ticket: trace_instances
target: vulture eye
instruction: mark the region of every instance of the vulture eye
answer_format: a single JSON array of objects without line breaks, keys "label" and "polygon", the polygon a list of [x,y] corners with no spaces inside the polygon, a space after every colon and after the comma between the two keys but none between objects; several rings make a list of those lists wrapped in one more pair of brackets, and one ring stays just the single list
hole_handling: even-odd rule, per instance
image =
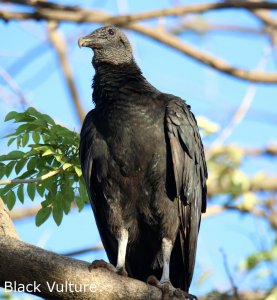
[{"label": "vulture eye", "polygon": [[109,29],[108,32],[110,35],[114,35],[115,33],[113,29]]}]

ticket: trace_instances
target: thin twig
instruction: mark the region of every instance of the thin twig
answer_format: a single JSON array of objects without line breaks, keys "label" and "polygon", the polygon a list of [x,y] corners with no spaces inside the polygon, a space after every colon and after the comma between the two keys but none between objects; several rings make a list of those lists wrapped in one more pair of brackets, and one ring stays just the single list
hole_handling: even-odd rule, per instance
[{"label": "thin twig", "polygon": [[7,83],[10,88],[19,98],[21,104],[24,109],[27,106],[25,105],[30,106],[30,105],[28,101],[24,95],[22,91],[17,84],[12,78],[7,71],[0,67],[0,77]]},{"label": "thin twig", "polygon": [[227,257],[223,249],[220,249],[221,253],[222,253],[224,268],[231,285],[231,286],[233,290],[234,295],[237,300],[241,300],[240,296],[239,295],[237,286],[235,284],[234,280],[230,271],[227,259]]},{"label": "thin twig", "polygon": [[62,169],[56,169],[58,170],[50,171],[50,172],[46,174],[36,178],[26,179],[12,179],[0,180],[0,185],[14,184],[37,183],[54,176],[62,172],[64,170]]},{"label": "thin twig", "polygon": [[[253,82],[247,89],[246,93],[242,101],[232,118],[228,125],[222,130],[219,136],[215,139],[211,145],[212,148],[223,144],[226,140],[232,134],[234,130],[241,122],[246,115],[250,108],[256,94],[257,89],[257,85]],[[261,58],[258,64],[257,69],[258,70],[263,70],[268,60],[269,56],[271,52],[271,47],[266,46],[264,50]]]},{"label": "thin twig", "polygon": [[72,72],[69,63],[66,52],[66,41],[60,32],[59,33],[56,27],[58,25],[54,22],[48,22],[48,26],[49,39],[53,46],[56,51],[59,58],[60,62],[63,72],[65,78],[70,92],[71,93],[72,101],[76,110],[78,117],[80,122],[82,122],[85,116],[85,113],[81,106],[80,100],[78,96],[77,89],[74,81]]},{"label": "thin twig", "polygon": [[75,256],[87,253],[88,252],[99,251],[104,249],[103,245],[101,244],[97,245],[93,247],[90,247],[82,249],[69,252],[64,253],[63,255],[70,256]]}]

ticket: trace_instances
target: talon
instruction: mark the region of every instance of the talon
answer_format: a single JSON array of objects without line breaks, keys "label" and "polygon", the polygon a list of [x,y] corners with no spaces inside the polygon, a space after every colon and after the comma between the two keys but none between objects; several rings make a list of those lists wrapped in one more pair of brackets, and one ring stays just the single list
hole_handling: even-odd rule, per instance
[{"label": "talon", "polygon": [[172,287],[171,283],[167,282],[163,283],[161,283],[162,289],[162,300],[169,300],[172,293],[170,293],[171,291],[171,287]]},{"label": "talon", "polygon": [[[179,296],[180,291],[181,293],[181,297],[178,298],[180,298],[183,296],[182,291],[179,289],[175,289],[172,285],[170,281],[167,281],[161,282],[153,275],[152,275],[148,277],[146,282],[149,284],[154,286],[158,288],[162,291],[162,300],[168,300],[175,296],[175,297]],[[177,294],[175,294],[176,292],[176,290],[178,290]]]},{"label": "talon", "polygon": [[103,268],[108,270],[112,272],[116,272],[116,271],[115,267],[111,264],[106,262],[103,260],[96,260],[92,262],[89,266],[89,270],[90,272],[94,269]]},{"label": "talon", "polygon": [[125,268],[126,267],[123,267],[117,270],[116,271],[117,274],[125,277],[128,277],[128,274]]},{"label": "talon", "polygon": [[185,299],[188,300],[198,300],[198,299],[195,295],[189,294],[185,292],[181,292],[185,295]]},{"label": "talon", "polygon": [[180,288],[176,288],[174,292],[174,296],[179,299],[181,299],[182,298],[184,293]]},{"label": "talon", "polygon": [[159,280],[153,275],[152,275],[148,277],[146,281],[147,283],[153,286],[157,287],[161,289],[161,286]]}]

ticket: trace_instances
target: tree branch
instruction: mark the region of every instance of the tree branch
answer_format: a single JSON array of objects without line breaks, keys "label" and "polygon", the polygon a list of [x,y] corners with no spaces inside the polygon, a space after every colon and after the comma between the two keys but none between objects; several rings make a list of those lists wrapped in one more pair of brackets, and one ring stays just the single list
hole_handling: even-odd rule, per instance
[{"label": "tree branch", "polygon": [[[249,181],[248,185],[243,192],[250,191],[250,192],[265,191],[277,191],[277,178],[275,177],[265,177],[264,179],[260,180],[253,179],[249,179]],[[222,194],[229,194],[230,192],[229,187],[229,183],[221,182],[216,181],[218,180],[208,180],[208,197],[211,197],[215,195]]]},{"label": "tree branch", "polygon": [[14,184],[29,183],[36,183],[44,180],[54,176],[57,174],[61,173],[64,170],[62,169],[59,169],[51,171],[50,172],[46,174],[36,178],[26,179],[12,179],[0,180],[0,185]]},{"label": "tree branch", "polygon": [[[256,95],[257,89],[257,84],[253,83],[248,86],[248,87],[244,96],[239,106],[233,115],[230,121],[221,131],[219,135],[213,142],[210,147],[217,147],[220,145],[224,144],[224,143],[228,137],[229,138],[235,129],[242,121],[248,112]],[[262,57],[260,59],[257,66],[257,70],[261,70],[265,69],[266,64],[268,61],[269,56],[270,52],[269,46],[266,46],[263,51]]]},{"label": "tree branch", "polygon": [[[272,1],[260,1],[250,0],[246,1],[242,0],[233,0],[229,1],[210,3],[197,4],[182,6],[178,6],[170,8],[164,9],[155,10],[148,12],[139,13],[135,14],[128,14],[120,16],[111,16],[107,18],[98,16],[99,18],[99,23],[109,23],[121,26],[134,22],[150,19],[168,16],[182,16],[187,14],[196,13],[201,13],[206,12],[212,10],[216,10],[232,8],[255,9],[277,9],[277,3]],[[92,19],[96,18],[94,10],[83,10],[76,6],[69,6],[56,4],[52,2],[39,1],[35,1],[27,0],[29,1],[15,0],[4,0],[3,2],[13,3],[18,4],[29,6],[36,8],[48,10],[57,11],[63,12],[63,11],[75,14],[75,20],[79,19],[79,22],[96,22]]]},{"label": "tree branch", "polygon": [[[65,300],[74,299],[92,299],[96,300],[101,299],[160,299],[162,294],[159,289],[142,282],[126,277],[120,276],[112,272],[101,269],[93,269],[90,273],[89,268],[89,263],[59,255],[28,244],[8,236],[0,236],[0,286],[5,287],[5,283],[10,282],[15,282],[23,284],[25,286],[35,281],[40,290],[30,291],[31,293],[47,299],[61,299]],[[55,287],[53,291],[50,290],[53,285]],[[70,285],[73,292],[70,292]],[[60,289],[64,286],[64,290]],[[67,285],[68,291],[66,289]]]},{"label": "tree branch", "polygon": [[0,236],[9,236],[9,237],[18,239],[19,238],[15,228],[13,224],[10,216],[6,208],[5,207],[3,202],[1,198],[0,199]]},{"label": "tree branch", "polygon": [[37,212],[41,209],[41,205],[37,205],[37,206],[26,207],[18,209],[13,209],[13,210],[9,212],[9,214],[13,221],[14,220],[20,220],[25,218],[32,217],[37,214]]},{"label": "tree branch", "polygon": [[[92,299],[96,300],[101,299],[161,299],[161,292],[159,289],[137,280],[121,276],[109,271],[101,269],[94,269],[90,272],[88,263],[53,253],[23,242],[19,240],[11,220],[5,208],[1,199],[0,200],[0,268],[0,287],[7,287],[7,282],[15,282],[23,284],[25,287],[29,284],[35,281],[38,289],[28,291],[31,293],[47,299],[63,299],[67,300],[72,299]],[[65,289],[66,286],[73,289],[73,293]],[[64,291],[60,290],[63,285]],[[51,291],[53,284],[55,288]],[[83,289],[78,292],[77,290]]]},{"label": "tree branch", "polygon": [[82,249],[69,252],[64,253],[63,255],[70,256],[74,256],[82,254],[89,252],[96,251],[104,250],[104,248],[102,244],[100,244],[93,247],[90,247]]},{"label": "tree branch", "polygon": [[85,113],[81,106],[80,100],[78,96],[77,90],[75,84],[67,56],[66,51],[66,42],[62,34],[57,31],[57,23],[53,22],[48,22],[47,26],[48,28],[49,39],[57,53],[63,72],[66,81],[72,98],[73,104],[77,112],[78,116],[80,122],[82,122],[85,116]]},{"label": "tree branch", "polygon": [[[249,71],[231,66],[221,59],[200,51],[197,49],[183,42],[174,36],[168,33],[137,24],[132,23],[122,26],[126,28],[133,30],[141,34],[149,37],[179,51],[184,54],[203,64],[211,67],[226,74],[248,81],[268,83],[277,83],[277,73],[268,73]],[[14,19],[23,19],[46,20],[79,22],[85,22],[109,24],[118,24],[118,20],[103,12],[79,9],[75,12],[64,10],[57,10],[40,8],[39,10],[33,13],[12,12],[2,11],[0,13],[0,18],[5,20]],[[273,4],[277,7],[277,3]],[[258,2],[255,2],[255,6]],[[248,3],[248,1],[243,3]]]},{"label": "tree branch", "polygon": [[253,208],[250,210],[245,208],[241,208],[237,206],[223,205],[211,205],[213,206],[208,206],[206,213],[202,215],[202,218],[207,218],[218,215],[219,214],[226,211],[235,211],[243,213],[248,213],[258,217],[261,217],[268,218],[268,215],[262,210],[258,210],[254,208]]},{"label": "tree branch", "polygon": [[174,36],[165,32],[158,31],[154,29],[139,25],[140,24],[131,24],[126,27],[142,34],[148,36],[181,52],[196,60],[201,63],[209,66],[228,75],[229,75],[245,80],[254,82],[275,83],[277,82],[277,73],[266,73],[253,71],[249,71],[242,69],[236,68],[228,64],[221,59],[200,51],[197,49],[183,42]]},{"label": "tree branch", "polygon": [[259,29],[243,26],[238,25],[226,24],[212,23],[205,20],[200,19],[200,21],[196,16],[195,19],[190,20],[183,22],[183,21],[179,24],[176,26],[169,28],[169,32],[175,35],[177,35],[190,31],[201,34],[204,34],[212,32],[216,32],[241,33],[255,35],[263,35],[267,32],[263,29]]},{"label": "tree branch", "polygon": [[2,68],[0,66],[0,77],[7,83],[10,88],[19,98],[20,102],[23,107],[27,105],[30,106],[30,105],[28,101],[21,90],[18,86],[17,84],[9,74],[9,73]]}]

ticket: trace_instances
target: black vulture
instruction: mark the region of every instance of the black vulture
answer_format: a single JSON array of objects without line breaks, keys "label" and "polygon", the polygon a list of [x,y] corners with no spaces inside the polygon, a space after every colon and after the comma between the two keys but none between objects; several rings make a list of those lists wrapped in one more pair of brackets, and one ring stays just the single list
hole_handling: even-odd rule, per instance
[{"label": "black vulture", "polygon": [[133,56],[130,42],[121,30],[113,26],[107,26],[98,29],[87,36],[78,39],[79,46],[92,48],[94,55],[92,62],[95,72],[93,83],[93,101],[96,107],[87,114],[82,127],[80,145],[80,157],[83,174],[100,235],[109,260],[115,266],[118,273],[144,281],[151,275],[160,278],[160,287],[168,286],[178,288],[188,292],[192,280],[201,215],[206,209],[206,187],[207,171],[203,147],[196,121],[189,105],[182,99],[173,95],[160,92],[145,79]]}]

